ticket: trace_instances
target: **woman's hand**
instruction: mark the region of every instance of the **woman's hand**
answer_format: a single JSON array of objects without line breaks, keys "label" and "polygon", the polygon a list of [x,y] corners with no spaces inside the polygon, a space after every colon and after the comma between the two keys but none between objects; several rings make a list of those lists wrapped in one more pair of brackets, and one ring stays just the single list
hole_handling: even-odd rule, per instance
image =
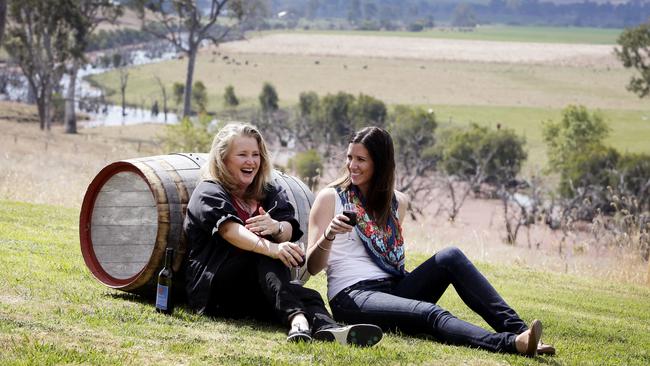
[{"label": "woman's hand", "polygon": [[284,242],[273,246],[274,248],[271,253],[272,258],[278,259],[282,261],[284,265],[290,268],[299,267],[304,263],[305,253],[298,244],[290,242]]},{"label": "woman's hand", "polygon": [[252,232],[260,236],[265,236],[269,235],[273,236],[279,233],[280,229],[280,225],[279,222],[271,218],[270,214],[268,214],[261,206],[259,209],[259,215],[249,218],[246,222],[245,227]]},{"label": "woman's hand", "polygon": [[337,235],[351,232],[355,227],[348,224],[349,218],[342,214],[337,214],[339,215],[334,216],[327,227],[324,233],[327,238],[333,238]]}]

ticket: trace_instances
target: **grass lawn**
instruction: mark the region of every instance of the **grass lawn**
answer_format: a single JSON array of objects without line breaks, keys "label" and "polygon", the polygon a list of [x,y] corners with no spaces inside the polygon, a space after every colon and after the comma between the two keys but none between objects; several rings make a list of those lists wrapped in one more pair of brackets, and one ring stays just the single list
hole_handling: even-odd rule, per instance
[{"label": "grass lawn", "polygon": [[[484,365],[509,364],[600,364],[645,365],[650,364],[650,288],[549,273],[518,267],[501,267],[480,263],[480,268],[521,316],[528,321],[538,317],[544,320],[546,341],[555,345],[559,351],[557,356],[532,359],[445,345],[423,339],[390,334],[375,348],[361,349],[325,343],[289,344],[285,343],[285,330],[275,326],[246,320],[237,321],[202,317],[180,308],[170,317],[157,314],[151,303],[138,297],[107,288],[92,278],[81,257],[78,235],[78,210],[59,207],[2,201],[0,205],[0,335],[0,355],[3,365],[106,364],[144,365],[153,364],[326,364],[362,365],[375,364],[478,364]],[[449,290],[439,303],[458,316],[484,326],[484,322],[463,305],[453,290]],[[308,285],[324,293],[325,281],[322,275],[310,279]],[[424,255],[410,255],[409,268],[425,259]]]},{"label": "grass lawn", "polygon": [[[486,25],[481,25],[471,32],[454,30],[447,28],[438,28],[430,29],[420,32],[392,31],[346,31],[296,30],[297,33],[340,34],[389,36],[449,39],[525,42],[547,43],[590,44],[615,44],[618,37],[623,29],[613,29],[578,27],[552,27],[530,26]],[[275,31],[284,33],[288,31]]]}]

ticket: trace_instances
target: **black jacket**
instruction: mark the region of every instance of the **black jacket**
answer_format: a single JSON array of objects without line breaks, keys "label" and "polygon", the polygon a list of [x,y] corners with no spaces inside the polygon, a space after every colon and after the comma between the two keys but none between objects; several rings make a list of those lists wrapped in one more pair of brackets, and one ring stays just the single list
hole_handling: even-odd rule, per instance
[{"label": "black jacket", "polygon": [[[200,313],[207,313],[211,307],[210,303],[212,284],[212,280],[230,251],[235,250],[234,246],[222,238],[218,233],[218,229],[221,224],[229,220],[242,224],[242,220],[238,217],[230,196],[220,184],[212,181],[201,181],[193,192],[188,204],[186,217],[183,226],[188,245],[185,267],[185,286],[188,304],[192,309]],[[286,192],[279,186],[272,184],[265,187],[266,195],[260,205],[267,211],[277,204],[270,214],[272,218],[278,221],[286,221],[290,223],[293,229],[290,241],[295,241],[301,238],[303,234],[295,217],[295,210],[288,200]]]}]

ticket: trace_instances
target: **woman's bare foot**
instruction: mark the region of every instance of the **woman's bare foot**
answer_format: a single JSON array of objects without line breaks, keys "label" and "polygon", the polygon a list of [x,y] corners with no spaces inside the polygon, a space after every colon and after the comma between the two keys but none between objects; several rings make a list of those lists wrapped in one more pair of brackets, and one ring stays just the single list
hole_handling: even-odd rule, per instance
[{"label": "woman's bare foot", "polygon": [[531,324],[528,330],[518,335],[515,340],[516,349],[518,353],[525,355],[529,357],[534,357],[537,353],[537,347],[542,335],[542,324],[540,320],[535,319]]}]

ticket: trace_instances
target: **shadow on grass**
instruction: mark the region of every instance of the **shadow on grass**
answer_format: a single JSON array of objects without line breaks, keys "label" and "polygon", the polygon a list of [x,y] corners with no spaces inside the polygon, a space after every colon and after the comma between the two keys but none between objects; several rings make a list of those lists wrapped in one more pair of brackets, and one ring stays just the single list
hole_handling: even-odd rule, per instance
[{"label": "shadow on grass", "polygon": [[[202,315],[203,318],[218,322],[224,322],[239,327],[249,327],[261,332],[270,334],[279,332],[286,333],[287,329],[278,323],[271,320],[263,319],[258,319],[251,317],[239,317],[235,318],[215,315]],[[154,307],[155,305],[155,298],[151,296],[145,296],[140,294],[124,292],[110,292],[105,295],[114,299],[122,300],[149,306]],[[182,300],[174,305],[176,309],[182,309],[185,313],[190,314],[199,315],[188,307],[186,301]]]}]

